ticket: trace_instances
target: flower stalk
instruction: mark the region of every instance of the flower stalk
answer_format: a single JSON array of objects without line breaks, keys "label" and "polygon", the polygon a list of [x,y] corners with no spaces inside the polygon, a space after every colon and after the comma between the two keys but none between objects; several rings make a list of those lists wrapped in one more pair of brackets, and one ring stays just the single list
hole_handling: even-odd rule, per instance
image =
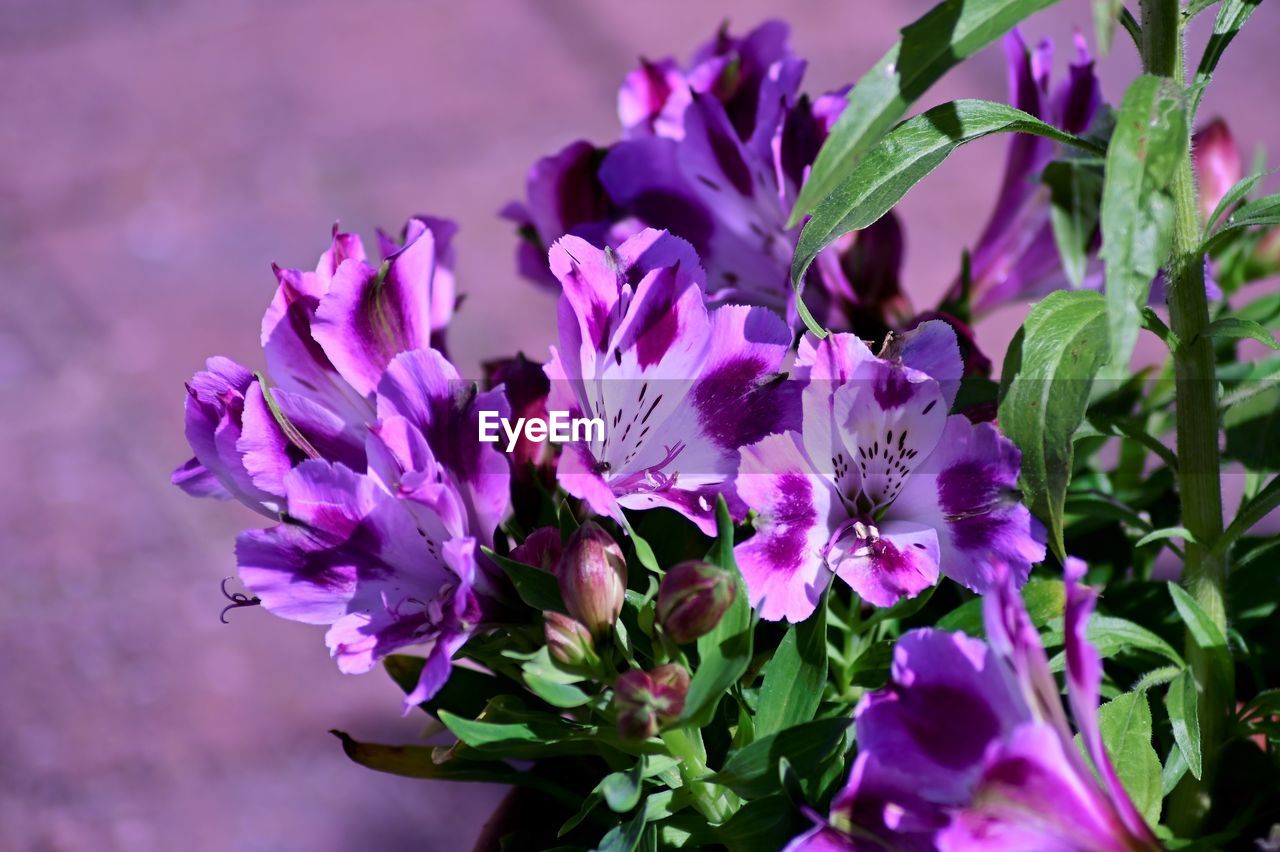
[{"label": "flower stalk", "polygon": [[[1185,551],[1184,582],[1195,599],[1225,636],[1226,630],[1225,589],[1228,559],[1214,548],[1223,531],[1220,482],[1218,390],[1212,341],[1204,334],[1210,322],[1201,245],[1201,223],[1198,209],[1190,137],[1172,182],[1174,212],[1168,298],[1171,328],[1182,343],[1174,353],[1178,481],[1184,526],[1195,536]],[[1207,813],[1218,748],[1222,739],[1227,710],[1232,705],[1231,686],[1213,664],[1209,654],[1188,638],[1188,657],[1199,687],[1199,719],[1204,770],[1200,781],[1187,774],[1175,794],[1171,814],[1175,830],[1184,835],[1194,832]],[[1172,78],[1180,87],[1185,85],[1183,21],[1177,0],[1143,0],[1144,64],[1148,72]]]}]

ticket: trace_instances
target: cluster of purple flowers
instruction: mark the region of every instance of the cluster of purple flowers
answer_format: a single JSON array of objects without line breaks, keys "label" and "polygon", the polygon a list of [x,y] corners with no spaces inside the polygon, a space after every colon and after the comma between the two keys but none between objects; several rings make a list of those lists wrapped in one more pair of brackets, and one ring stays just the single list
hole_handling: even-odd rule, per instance
[{"label": "cluster of purple flowers", "polygon": [[[238,499],[276,524],[242,533],[236,547],[240,579],[265,608],[284,618],[329,626],[327,644],[343,672],[361,672],[405,646],[426,646],[427,662],[406,709],[434,695],[448,678],[453,655],[475,632],[502,621],[507,579],[481,551],[501,539],[529,475],[579,500],[589,513],[629,526],[625,510],[672,509],[711,535],[717,498],[755,532],[735,549],[750,604],[764,620],[804,621],[835,577],[877,608],[916,596],[946,576],[987,598],[988,643],[931,630],[913,631],[898,643],[891,685],[865,699],[857,711],[859,757],[831,816],[793,846],[798,849],[940,846],[973,849],[997,838],[1007,848],[1139,848],[1153,841],[1111,771],[1095,720],[1100,666],[1082,631],[1093,597],[1068,574],[1067,667],[1073,713],[1093,768],[1077,751],[1041,647],[1015,592],[1045,553],[1043,532],[1018,497],[1019,452],[993,425],[953,412],[962,376],[985,367],[962,323],[941,315],[910,317],[898,283],[903,233],[892,215],[829,248],[809,274],[814,313],[838,334],[799,337],[788,272],[799,229],[786,227],[795,198],[845,102],[842,91],[810,99],[799,91],[805,64],[790,52],[784,25],[768,22],[740,39],[721,31],[688,62],[646,61],[626,78],[619,97],[622,138],[603,148],[577,141],[530,169],[526,200],[504,211],[520,227],[519,270],[558,295],[558,339],[544,368],[520,358],[495,366],[488,391],[464,380],[445,354],[444,335],[456,303],[450,221],[412,218],[398,241],[379,234],[380,261],[371,264],[358,237],[336,232],[314,271],[276,268],[278,288],[261,327],[267,375],[216,357],[187,384],[186,433],[195,456],[174,473],[174,482],[194,496]],[[1056,152],[1046,139],[1016,139],[996,211],[974,254],[968,297],[983,308],[1064,285],[1039,173]],[[1075,133],[1086,129],[1098,107],[1098,88],[1084,47],[1063,86],[1049,91],[1047,44],[1029,52],[1016,32],[1007,42],[1017,106]],[[479,440],[479,413],[516,414],[555,410],[604,421],[605,433],[551,450],[522,443],[512,455]],[[677,714],[681,673],[634,673],[629,689]],[[581,661],[591,640],[561,615],[547,621],[552,652]],[[537,565],[561,542],[529,537],[512,556]],[[634,725],[649,731],[662,716],[637,698]],[[870,327],[886,340],[877,354],[858,336]],[[1080,837],[1080,845],[1049,845],[1050,836]]]}]

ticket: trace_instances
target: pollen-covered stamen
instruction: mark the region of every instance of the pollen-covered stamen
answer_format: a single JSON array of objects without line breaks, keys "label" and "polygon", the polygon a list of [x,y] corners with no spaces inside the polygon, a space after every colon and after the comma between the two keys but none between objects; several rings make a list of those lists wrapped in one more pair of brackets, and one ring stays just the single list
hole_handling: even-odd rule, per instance
[{"label": "pollen-covered stamen", "polygon": [[822,552],[823,557],[832,568],[847,558],[862,558],[875,556],[881,539],[879,529],[867,518],[854,518],[847,521],[835,530]]},{"label": "pollen-covered stamen", "polygon": [[678,441],[674,446],[664,445],[665,457],[655,464],[610,482],[611,487],[615,494],[650,493],[665,491],[675,485],[679,472],[666,473],[664,469],[675,461],[685,448],[684,441]]}]

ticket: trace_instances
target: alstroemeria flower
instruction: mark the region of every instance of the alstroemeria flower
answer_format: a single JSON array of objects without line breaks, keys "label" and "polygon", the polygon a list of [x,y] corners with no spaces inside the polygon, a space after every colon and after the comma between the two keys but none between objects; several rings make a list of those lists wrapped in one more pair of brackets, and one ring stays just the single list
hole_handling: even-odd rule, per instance
[{"label": "alstroemeria flower", "polygon": [[800,430],[770,436],[744,450],[736,482],[738,496],[757,513],[754,536],[734,550],[752,602],[765,620],[801,621],[811,614],[833,572],[865,600],[883,608],[936,584],[940,572],[974,590],[985,592],[993,585],[992,559],[1011,564],[1020,581],[1045,554],[1042,531],[1015,494],[1021,454],[990,423],[972,423],[963,415],[949,415],[963,369],[954,331],[943,321],[929,321],[903,336],[891,338],[882,357],[876,357],[855,335],[837,334],[816,343],[811,336],[802,340],[794,373],[808,383],[802,393],[803,419]]},{"label": "alstroemeria flower", "polygon": [[[618,97],[623,139],[605,148],[579,141],[537,162],[529,172],[526,202],[509,204],[503,214],[520,225],[519,271],[540,285],[553,281],[539,252],[563,233],[615,248],[643,225],[665,230],[692,243],[707,273],[706,289],[713,301],[764,305],[797,322],[788,270],[800,229],[785,227],[795,200],[819,149],[846,102],[843,90],[811,100],[798,91],[806,64],[791,51],[787,26],[770,20],[739,38],[722,29],[684,65],[673,59],[647,60],[626,77]],[[809,277],[809,309],[830,326],[846,329],[869,313],[898,310],[897,259],[901,238],[894,219],[890,218],[871,235],[850,235],[820,257]]]},{"label": "alstroemeria flower", "polygon": [[855,712],[859,750],[847,787],[834,801],[830,818],[788,846],[789,852],[883,848],[961,850],[1140,850],[1160,847],[1119,781],[1102,741],[1097,715],[1102,670],[1099,655],[1085,638],[1086,622],[1095,604],[1096,592],[1079,584],[1084,565],[1069,559],[1065,621],[1067,688],[1072,715],[1084,746],[1078,749],[1041,642],[1009,574],[983,602],[988,642],[929,628],[913,630],[897,641],[889,686],[864,697]]},{"label": "alstroemeria flower", "polygon": [[779,317],[764,309],[729,304],[709,311],[703,288],[705,279],[697,257],[689,244],[662,231],[645,230],[612,250],[597,248],[576,237],[562,238],[551,251],[551,265],[563,288],[559,306],[560,345],[545,368],[552,385],[548,408],[604,421],[604,436],[565,445],[556,476],[567,492],[586,501],[594,512],[623,520],[622,508],[671,507],[712,534],[715,496],[724,491],[737,468],[739,448],[795,423],[793,407],[783,403],[789,389],[776,380],[792,336]]},{"label": "alstroemeria flower", "polygon": [[[1011,300],[1032,301],[1054,290],[1071,287],[1063,269],[1050,218],[1049,190],[1040,180],[1040,172],[1063,152],[1062,145],[1038,136],[1015,134],[1009,143],[1004,176],[994,210],[970,257],[971,296],[975,311],[988,311]],[[1089,126],[1101,103],[1100,88],[1086,43],[1081,35],[1075,36],[1076,60],[1070,64],[1067,79],[1050,90],[1053,44],[1046,38],[1030,51],[1017,28],[1004,37],[1012,105],[1069,133],[1082,134]],[[958,296],[961,284],[958,280],[952,291]]]},{"label": "alstroemeria flower", "polygon": [[474,385],[462,381],[453,366],[436,350],[422,349],[399,354],[389,363],[374,399],[378,420],[369,425],[367,474],[325,459],[307,460],[281,474],[285,521],[272,529],[244,532],[236,542],[240,579],[271,613],[297,621],[331,624],[327,644],[344,672],[365,672],[387,654],[410,645],[432,646],[418,688],[405,700],[408,708],[431,696],[447,678],[450,658],[483,617],[485,598],[494,591],[477,548],[492,543],[493,532],[509,509],[510,468],[502,452],[478,441],[479,410],[494,410],[504,417],[510,412],[500,390],[478,394]]},{"label": "alstroemeria flower", "polygon": [[477,547],[488,544],[510,508],[510,463],[499,450],[478,440],[479,410],[510,414],[501,388],[482,393],[462,379],[444,355],[427,345],[443,331],[454,305],[450,222],[413,218],[406,227],[402,245],[381,233],[382,268],[370,267],[358,239],[338,233],[314,272],[276,269],[281,285],[263,323],[263,346],[280,386],[274,388],[230,359],[215,358],[188,384],[187,434],[196,457],[174,472],[174,482],[196,496],[234,497],[281,524],[243,533],[236,544],[241,580],[269,611],[289,619],[331,625],[327,641],[343,672],[366,671],[385,655],[411,644],[431,647],[421,680],[405,707],[429,698],[447,678],[451,657],[483,616],[492,585]]}]

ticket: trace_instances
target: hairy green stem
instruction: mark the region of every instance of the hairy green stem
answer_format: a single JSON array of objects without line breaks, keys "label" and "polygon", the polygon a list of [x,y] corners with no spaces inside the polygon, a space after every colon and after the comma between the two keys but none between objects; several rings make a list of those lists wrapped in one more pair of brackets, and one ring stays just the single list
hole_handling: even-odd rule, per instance
[{"label": "hairy green stem", "polygon": [[[1218,389],[1211,340],[1202,334],[1210,323],[1200,239],[1202,229],[1198,209],[1189,137],[1172,184],[1174,211],[1171,257],[1167,267],[1170,326],[1182,342],[1174,354],[1178,480],[1184,526],[1195,536],[1185,553],[1184,581],[1190,593],[1225,635],[1226,631],[1225,585],[1227,570],[1226,556],[1214,548],[1223,531],[1219,449]],[[1200,689],[1199,714],[1203,768],[1201,781],[1187,774],[1175,791],[1169,812],[1173,830],[1184,836],[1196,832],[1209,808],[1209,796],[1228,711],[1231,707],[1231,686],[1213,665],[1209,655],[1188,638],[1188,657]],[[1182,24],[1178,0],[1142,0],[1144,64],[1148,72],[1173,78],[1180,87],[1185,85]]]}]

